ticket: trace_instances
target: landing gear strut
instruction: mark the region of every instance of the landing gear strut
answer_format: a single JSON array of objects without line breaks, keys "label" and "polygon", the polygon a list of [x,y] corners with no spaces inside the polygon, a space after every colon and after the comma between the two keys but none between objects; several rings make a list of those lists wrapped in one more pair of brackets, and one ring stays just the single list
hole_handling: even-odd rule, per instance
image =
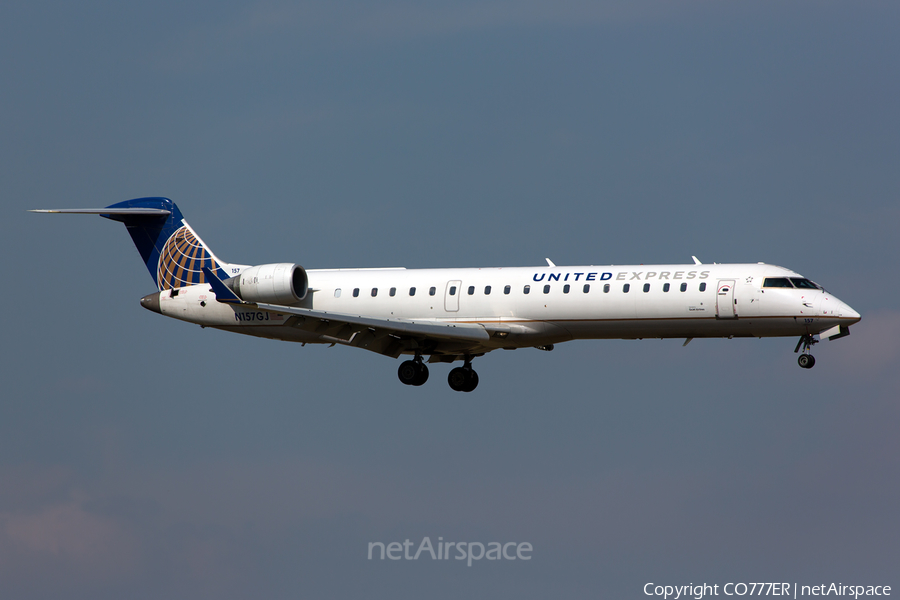
[{"label": "landing gear strut", "polygon": [[454,391],[471,392],[477,387],[479,380],[477,373],[471,368],[471,358],[466,358],[464,366],[455,368],[451,370],[448,376],[448,382],[450,386]]},{"label": "landing gear strut", "polygon": [[798,363],[801,368],[810,369],[815,365],[815,358],[809,353],[811,346],[819,341],[815,340],[812,335],[808,334],[802,336],[798,342],[794,352],[796,353],[800,351],[802,345],[802,353],[798,358]]},{"label": "landing gear strut", "polygon": [[422,360],[421,356],[417,355],[415,359],[406,361],[401,364],[398,369],[398,376],[401,382],[407,385],[420,386],[427,381],[429,374],[428,369]]}]

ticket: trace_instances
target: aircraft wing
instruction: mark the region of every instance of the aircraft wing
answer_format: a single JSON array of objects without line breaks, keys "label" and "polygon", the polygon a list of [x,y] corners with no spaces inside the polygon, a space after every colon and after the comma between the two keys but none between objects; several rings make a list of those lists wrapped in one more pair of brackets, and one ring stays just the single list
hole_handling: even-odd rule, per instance
[{"label": "aircraft wing", "polygon": [[323,340],[355,346],[398,357],[402,350],[414,347],[403,342],[415,340],[424,349],[442,342],[449,342],[454,346],[477,346],[490,339],[490,334],[479,324],[391,319],[382,319],[262,303],[255,303],[256,308],[264,311],[292,315],[292,326],[315,333],[321,333]]},{"label": "aircraft wing", "polygon": [[427,351],[442,344],[450,351],[454,349],[479,346],[490,339],[490,334],[481,324],[397,319],[383,319],[273,304],[244,302],[205,266],[203,271],[215,294],[218,302],[249,307],[268,312],[291,315],[291,319],[285,324],[314,333],[319,333],[323,341],[354,346],[397,357],[405,350],[418,348]]}]

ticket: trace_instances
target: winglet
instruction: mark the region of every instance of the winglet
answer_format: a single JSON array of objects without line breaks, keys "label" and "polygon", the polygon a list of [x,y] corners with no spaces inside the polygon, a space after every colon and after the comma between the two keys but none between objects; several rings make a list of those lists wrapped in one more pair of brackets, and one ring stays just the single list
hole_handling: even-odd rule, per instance
[{"label": "winglet", "polygon": [[694,264],[699,265],[703,264],[698,260],[697,257],[692,255],[692,258],[694,262]]},{"label": "winglet", "polygon": [[549,267],[556,267],[556,266],[549,258],[545,258],[546,262],[547,262]]},{"label": "winglet", "polygon": [[204,265],[202,268],[207,284],[208,282],[216,296],[216,300],[221,303],[241,304],[244,302],[216,276],[214,272]]}]

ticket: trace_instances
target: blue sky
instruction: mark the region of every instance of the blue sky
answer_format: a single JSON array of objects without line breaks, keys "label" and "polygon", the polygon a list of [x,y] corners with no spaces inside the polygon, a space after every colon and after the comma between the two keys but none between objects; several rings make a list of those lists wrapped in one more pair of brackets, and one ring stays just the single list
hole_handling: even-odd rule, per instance
[{"label": "blue sky", "polygon": [[[900,326],[896,272],[900,144],[898,8],[890,2],[438,2],[26,3],[13,0],[0,7],[0,179],[4,184],[2,247],[7,266],[0,416],[0,593],[17,598],[471,597],[641,597],[644,583],[783,581],[898,585]],[[848,338],[815,346],[816,369],[798,369],[791,339],[606,341],[564,343],[553,351],[496,352],[475,361],[482,382],[472,395],[451,392],[438,365],[422,389],[400,385],[394,360],[357,350],[294,345],[205,330],[148,313],[137,301],[154,287],[122,226],[96,218],[33,215],[26,208],[93,207],[151,194],[170,197],[221,259],[248,264],[293,261],[308,267],[419,267],[578,264],[764,261],[789,267],[827,287],[864,315]],[[532,561],[476,564],[366,561],[366,544],[427,537],[463,541],[528,541],[535,547]]]}]

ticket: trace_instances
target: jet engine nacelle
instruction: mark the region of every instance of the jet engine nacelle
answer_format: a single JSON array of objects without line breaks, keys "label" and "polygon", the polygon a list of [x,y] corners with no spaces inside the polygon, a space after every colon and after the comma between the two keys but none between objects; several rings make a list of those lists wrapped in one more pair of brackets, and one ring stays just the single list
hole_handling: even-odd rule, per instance
[{"label": "jet engine nacelle", "polygon": [[288,305],[304,300],[308,290],[308,279],[304,268],[300,265],[288,263],[280,263],[255,266],[245,269],[238,275],[223,282],[243,301]]}]

